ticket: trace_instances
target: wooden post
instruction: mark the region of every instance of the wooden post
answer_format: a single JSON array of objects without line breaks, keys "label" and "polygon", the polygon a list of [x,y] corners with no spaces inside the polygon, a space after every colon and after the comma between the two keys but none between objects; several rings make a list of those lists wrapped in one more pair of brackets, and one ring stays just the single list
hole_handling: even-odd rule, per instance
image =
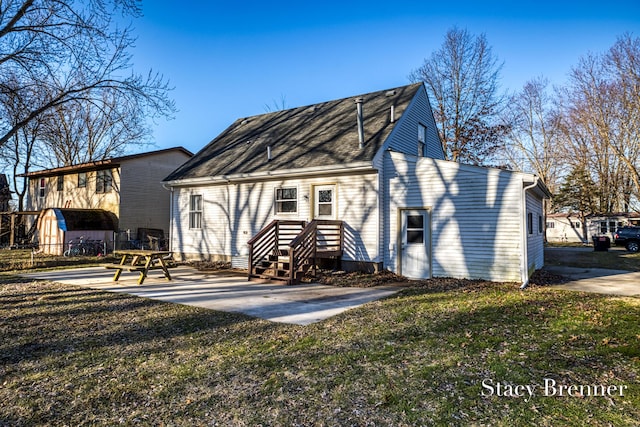
[{"label": "wooden post", "polygon": [[11,213],[10,230],[10,241],[9,246],[13,248],[15,241],[15,223],[16,215],[15,213]]}]

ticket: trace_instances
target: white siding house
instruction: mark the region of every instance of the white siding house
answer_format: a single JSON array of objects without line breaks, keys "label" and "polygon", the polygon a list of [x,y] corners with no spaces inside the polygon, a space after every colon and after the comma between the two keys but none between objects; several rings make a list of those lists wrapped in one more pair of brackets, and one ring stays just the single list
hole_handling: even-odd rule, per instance
[{"label": "white siding house", "polygon": [[[522,191],[525,187],[537,183],[534,176],[502,170],[465,165],[431,158],[422,158],[389,151],[385,157],[385,177],[384,192],[389,201],[386,205],[384,229],[385,266],[392,271],[411,277],[431,276],[486,279],[496,281],[525,281],[533,271],[543,266],[543,231],[537,227],[542,218],[542,199],[547,195],[537,187],[529,191]],[[408,220],[423,214],[425,235],[423,244],[414,249],[407,232]],[[419,263],[424,266],[422,270],[410,267],[417,257],[424,257]],[[529,217],[535,223],[530,233],[528,227]]]},{"label": "white siding house", "polygon": [[613,243],[615,231],[619,228],[625,226],[636,226],[640,224],[640,216],[636,213],[613,213],[605,215],[598,215],[596,214],[588,215],[583,218],[577,213],[556,213],[547,215],[546,224],[546,237],[549,242],[562,243],[580,243],[590,245],[594,236],[608,236]]},{"label": "white siding house", "polygon": [[275,221],[298,220],[306,227],[317,220],[336,220],[340,222],[343,239],[340,256],[343,268],[387,269],[414,278],[442,276],[507,280],[527,282],[530,272],[542,266],[542,232],[527,233],[527,213],[534,215],[536,227],[542,211],[542,200],[549,192],[534,176],[495,169],[468,166],[446,161],[424,86],[421,83],[279,112],[239,119],[192,158],[164,180],[172,190],[171,227],[172,250],[178,257],[225,260],[246,268],[253,255],[247,243],[270,230]]}]

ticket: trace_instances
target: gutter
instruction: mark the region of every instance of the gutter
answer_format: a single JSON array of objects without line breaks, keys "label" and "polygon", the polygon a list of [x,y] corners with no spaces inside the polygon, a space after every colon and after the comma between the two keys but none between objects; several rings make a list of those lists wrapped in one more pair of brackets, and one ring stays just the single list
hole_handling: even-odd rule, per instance
[{"label": "gutter", "polygon": [[286,169],[263,172],[212,176],[171,180],[165,181],[164,185],[172,187],[177,186],[203,185],[226,184],[260,180],[267,180],[276,178],[303,177],[308,176],[331,175],[349,173],[378,172],[378,170],[372,166],[371,162],[360,162],[348,164],[343,166],[322,166],[300,169]]},{"label": "gutter", "polygon": [[528,287],[529,282],[528,271],[528,231],[527,227],[528,223],[527,210],[526,208],[527,204],[527,191],[537,186],[538,185],[539,177],[534,175],[534,182],[531,184],[523,188],[522,193],[522,212],[523,218],[521,230],[522,232],[522,257],[523,263],[521,273],[522,284],[519,288],[522,290]]}]

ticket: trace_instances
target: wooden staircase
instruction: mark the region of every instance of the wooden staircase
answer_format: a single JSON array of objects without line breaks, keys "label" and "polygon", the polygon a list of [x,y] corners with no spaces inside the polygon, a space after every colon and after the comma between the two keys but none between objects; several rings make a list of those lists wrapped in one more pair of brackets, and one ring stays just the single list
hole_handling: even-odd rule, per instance
[{"label": "wooden staircase", "polygon": [[274,220],[251,239],[248,243],[249,248],[248,275],[248,280],[261,279],[282,281],[288,284],[298,284],[307,272],[313,268],[315,276],[317,258],[341,258],[343,251],[343,221],[328,220],[296,221]]}]

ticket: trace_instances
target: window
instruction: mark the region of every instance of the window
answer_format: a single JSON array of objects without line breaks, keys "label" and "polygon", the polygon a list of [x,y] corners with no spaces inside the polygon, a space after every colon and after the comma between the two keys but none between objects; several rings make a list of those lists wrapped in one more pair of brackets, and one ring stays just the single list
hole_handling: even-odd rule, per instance
[{"label": "window", "polygon": [[189,216],[189,229],[198,229],[202,228],[202,195],[190,195]]},{"label": "window", "polygon": [[407,226],[406,230],[407,236],[407,244],[424,244],[424,219],[423,215],[407,215]]},{"label": "window", "polygon": [[533,234],[533,215],[532,213],[528,213],[527,216],[527,222],[528,230],[528,234],[531,235]]},{"label": "window", "polygon": [[426,128],[427,127],[422,124],[418,124],[418,156],[422,157],[426,156]]},{"label": "window", "polygon": [[555,222],[551,221],[546,223],[546,227],[547,229],[551,229],[555,228]]},{"label": "window", "polygon": [[540,214],[538,217],[538,232],[539,234],[543,233],[543,218]]},{"label": "window", "polygon": [[293,187],[286,188],[280,188],[276,189],[275,202],[275,214],[288,213],[297,213],[297,188]]},{"label": "window", "polygon": [[64,177],[63,175],[59,175],[58,177],[57,175],[57,184],[56,189],[57,187],[57,191],[63,191],[64,189]]},{"label": "window", "polygon": [[106,193],[112,191],[112,182],[113,180],[112,175],[112,171],[108,169],[104,170],[97,171],[96,176],[96,193]]},{"label": "window", "polygon": [[318,206],[318,210],[317,214],[321,216],[332,216],[333,214],[332,210],[333,206],[333,191],[330,189],[322,189],[318,191],[318,200],[317,202]]},{"label": "window", "polygon": [[581,228],[581,222],[576,222],[574,223],[573,224],[574,228]]},{"label": "window", "polygon": [[86,172],[81,172],[79,173],[78,174],[78,178],[77,187],[80,188],[85,188],[87,183],[87,179]]},{"label": "window", "polygon": [[600,221],[600,233],[602,234],[606,234],[607,232],[607,223],[606,221],[602,221],[601,223]]},{"label": "window", "polygon": [[39,196],[40,198],[44,198],[45,196],[46,182],[45,178],[40,178],[39,185]]}]

